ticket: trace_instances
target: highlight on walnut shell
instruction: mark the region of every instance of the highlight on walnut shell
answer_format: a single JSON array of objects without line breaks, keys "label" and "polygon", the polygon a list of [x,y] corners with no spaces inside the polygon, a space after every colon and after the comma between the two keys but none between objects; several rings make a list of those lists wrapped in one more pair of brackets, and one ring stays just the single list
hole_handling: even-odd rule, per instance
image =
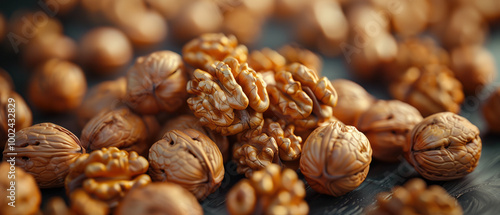
[{"label": "highlight on walnut shell", "polygon": [[166,133],[161,140],[158,141],[150,148],[149,155],[150,168],[149,173],[154,181],[165,181],[178,184],[185,188],[195,195],[197,199],[202,200],[215,191],[220,186],[224,176],[224,168],[222,155],[217,146],[212,140],[202,133],[193,129],[185,129],[183,130],[173,130]]},{"label": "highlight on walnut shell", "polygon": [[[5,147],[4,146],[10,138],[10,142],[14,142],[12,134],[9,138],[9,129],[13,129],[17,131],[32,125],[33,118],[32,113],[28,105],[23,98],[16,91],[6,90],[0,89],[0,149]],[[15,118],[12,117],[13,114]]]},{"label": "highlight on walnut shell", "polygon": [[486,121],[487,122],[489,131],[493,132],[494,133],[500,133],[500,86],[495,88],[495,89],[483,105],[482,110],[483,116]]},{"label": "highlight on walnut shell", "polygon": [[264,169],[257,171],[248,179],[242,179],[235,185],[231,189],[228,194],[226,204],[229,214],[235,215],[256,214],[308,214],[309,208],[304,198],[306,194],[304,183],[298,177],[295,171],[286,168],[282,170],[280,166],[276,164],[271,164]]},{"label": "highlight on walnut shell", "polygon": [[376,202],[369,206],[365,210],[365,215],[371,215],[386,214],[390,215],[403,214],[420,214],[425,215],[440,214],[459,215],[463,214],[462,208],[458,203],[456,199],[449,195],[441,186],[435,185],[427,186],[424,180],[418,178],[414,178],[407,182],[402,186],[396,186],[389,192],[382,192],[376,195]]},{"label": "highlight on walnut shell", "polygon": [[82,154],[75,162],[71,164],[69,173],[65,179],[65,188],[68,195],[78,189],[82,189],[92,198],[104,202],[110,207],[115,207],[121,199],[128,191],[134,188],[143,186],[151,182],[151,178],[146,174],[149,164],[147,160],[133,151],[130,153],[124,150],[120,150],[115,147],[109,147],[94,151],[89,154]]},{"label": "highlight on walnut shell", "polygon": [[15,156],[15,166],[22,168],[27,172],[34,176],[40,188],[45,188],[62,187],[64,184],[64,179],[69,172],[69,167],[85,150],[81,145],[79,139],[72,133],[68,130],[58,125],[51,123],[41,123],[23,129],[16,132],[15,139],[15,145],[10,146],[6,145],[3,153],[4,161],[10,156],[9,153],[17,153]]},{"label": "highlight on walnut shell", "polygon": [[360,85],[352,81],[345,79],[336,79],[331,81],[332,86],[336,91],[338,95],[338,101],[337,105],[333,109],[333,116],[347,125],[356,125],[356,119],[365,111],[370,109],[371,105],[375,102],[375,98],[370,94]]},{"label": "highlight on walnut shell", "polygon": [[352,126],[348,126],[344,125],[340,122],[334,122],[315,129],[309,136],[304,144],[300,161],[300,169],[309,185],[317,192],[334,196],[340,196],[357,188],[366,178],[372,158],[372,150],[369,142],[365,135]]},{"label": "highlight on walnut shell", "polygon": [[143,187],[131,190],[123,199],[118,206],[114,214],[118,215],[155,214],[182,214],[203,215],[203,209],[194,195],[179,185],[168,182],[154,182]]},{"label": "highlight on walnut shell", "polygon": [[[0,167],[0,194],[2,197],[0,201],[1,206],[0,209],[0,214],[16,214],[35,215],[39,210],[42,198],[41,193],[33,176],[24,171],[22,168],[17,168],[13,170],[12,168],[17,160],[9,160],[5,154],[4,157],[8,162],[1,162]],[[16,178],[11,178],[12,176]]]},{"label": "highlight on walnut shell", "polygon": [[423,120],[423,118],[418,110],[406,103],[396,100],[378,100],[372,106],[357,118],[356,128],[366,136],[370,142],[371,147],[373,151],[373,158],[383,161],[390,162],[397,162],[404,153],[403,149],[407,141],[407,136],[416,124],[417,124]]},{"label": "highlight on walnut shell", "polygon": [[157,51],[145,56],[139,57],[133,66],[127,73],[127,84],[126,103],[135,111],[142,114],[156,114],[162,112],[174,113],[184,104],[187,97],[186,86],[188,79],[181,56],[174,52],[170,51]]},{"label": "highlight on walnut shell", "polygon": [[406,160],[425,178],[429,180],[441,181],[450,180],[461,178],[472,172],[478,164],[481,154],[482,141],[479,135],[479,129],[465,118],[456,114],[449,112],[442,112],[427,117],[421,122],[414,127],[409,135],[404,149]]}]

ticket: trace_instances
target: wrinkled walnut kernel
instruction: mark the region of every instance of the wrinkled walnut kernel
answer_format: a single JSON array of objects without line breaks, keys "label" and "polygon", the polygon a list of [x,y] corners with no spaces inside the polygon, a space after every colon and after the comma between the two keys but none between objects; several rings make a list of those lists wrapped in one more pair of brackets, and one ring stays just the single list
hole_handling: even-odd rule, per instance
[{"label": "wrinkled walnut kernel", "polygon": [[282,67],[286,65],[286,59],[279,53],[269,48],[264,48],[261,50],[255,50],[250,53],[248,60],[248,65],[253,69],[258,72],[274,71],[275,72],[279,71]]},{"label": "wrinkled walnut kernel", "polygon": [[280,54],[285,58],[286,62],[286,64],[299,63],[315,71],[318,76],[321,75],[323,62],[321,57],[315,53],[307,49],[301,48],[295,45],[286,45],[279,49],[279,54]]},{"label": "wrinkled walnut kernel", "polygon": [[[0,194],[2,197],[0,201],[1,206],[0,209],[0,214],[13,214],[36,215],[39,209],[41,202],[41,193],[33,176],[24,171],[22,168],[15,169],[14,174],[15,178],[10,179],[11,175],[12,169],[10,169],[11,164],[7,162],[1,162],[0,167]],[[13,196],[11,191],[8,190],[12,188],[12,182],[15,182],[15,187],[13,192],[15,193],[15,197],[14,201],[8,197]],[[4,159],[5,159],[11,156],[4,155]]]}]

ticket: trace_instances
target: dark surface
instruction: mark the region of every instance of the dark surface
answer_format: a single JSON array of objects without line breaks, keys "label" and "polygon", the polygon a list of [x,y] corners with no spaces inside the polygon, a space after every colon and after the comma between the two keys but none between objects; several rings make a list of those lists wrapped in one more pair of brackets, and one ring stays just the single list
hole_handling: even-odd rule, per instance
[{"label": "dark surface", "polygon": [[[486,97],[492,88],[491,86],[475,96],[468,96],[460,113],[480,128],[483,141],[483,149],[481,158],[478,166],[474,172],[461,179],[445,182],[438,182],[426,181],[430,184],[442,185],[452,196],[457,198],[464,210],[465,214],[500,214],[500,136],[486,135],[486,128],[479,111],[479,105]],[[341,197],[335,197],[319,194],[307,186],[307,194],[306,199],[310,207],[310,214],[360,214],[366,206],[372,203],[377,193],[384,191],[390,191],[393,186],[403,184],[408,180],[419,175],[403,158],[400,163],[384,163],[373,160],[367,179],[355,190]],[[235,163],[229,161],[226,165],[226,173],[225,178],[220,189],[201,202],[206,214],[227,214],[225,207],[225,196],[232,186],[244,177],[236,173]],[[5,40],[0,47],[0,66],[8,71],[14,78],[17,90],[26,99],[26,83],[31,72],[22,65],[18,55],[13,53],[9,44]],[[292,41],[293,37],[289,33],[289,23],[277,23],[273,21],[267,24],[260,42],[250,49],[265,47],[277,48]],[[81,134],[75,122],[75,117],[73,113],[69,113],[49,116],[41,114],[32,108],[34,112],[34,123],[39,123],[47,121],[53,122],[69,129],[77,135]],[[341,57],[334,58],[324,58],[323,74],[330,79],[343,78],[351,79]],[[91,25],[84,22],[80,13],[76,13],[64,21],[66,34],[78,40],[81,36]],[[500,30],[494,28],[485,46],[493,52],[496,62],[500,62]],[[368,84],[363,84],[369,92],[381,99],[389,99],[383,85],[374,83]],[[166,43],[149,50],[142,50],[136,53],[136,57],[155,50],[167,49],[179,52],[182,44],[177,44],[169,39]],[[24,2],[0,0],[0,12],[9,15]],[[51,196],[59,195],[65,196],[65,189],[42,189],[44,202]],[[88,76],[89,87],[103,80],[113,79],[117,76],[100,78]],[[125,74],[125,69],[124,71],[116,76]],[[497,77],[496,85],[500,85]]]}]

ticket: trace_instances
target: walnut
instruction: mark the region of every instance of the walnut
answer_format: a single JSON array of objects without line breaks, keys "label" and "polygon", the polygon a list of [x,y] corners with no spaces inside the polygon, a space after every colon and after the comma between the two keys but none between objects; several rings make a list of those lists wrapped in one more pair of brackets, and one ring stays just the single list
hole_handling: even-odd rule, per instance
[{"label": "walnut", "polygon": [[77,189],[69,194],[71,204],[70,213],[72,215],[106,215],[110,214],[110,208],[107,203],[97,199],[92,198],[84,189]]},{"label": "walnut", "polygon": [[[11,169],[14,163],[18,162],[18,160],[12,161],[12,162],[7,159],[8,155],[4,155],[4,159],[8,161],[0,163],[0,194],[2,197],[0,201],[1,206],[0,209],[0,214],[18,214],[35,215],[39,210],[41,202],[41,193],[33,176],[24,171],[22,168]],[[10,178],[12,174],[16,178]],[[13,201],[13,207],[11,205]],[[13,187],[13,183],[15,183]]]},{"label": "walnut", "polygon": [[464,5],[450,8],[451,10],[447,16],[442,22],[438,23],[433,32],[445,47],[450,49],[456,47],[467,45],[479,45],[483,44],[487,37],[488,33],[488,24],[484,18],[477,9],[468,5]]},{"label": "walnut", "polygon": [[[246,44],[256,44],[259,38],[261,38],[262,30],[265,23],[266,19],[265,15],[262,10],[252,10],[252,8],[245,7],[245,5],[241,5],[225,12],[222,24],[222,31],[236,36],[241,43]],[[259,5],[272,4],[272,2],[265,0],[258,1],[242,1],[248,4]]]},{"label": "walnut", "polygon": [[320,75],[322,71],[322,64],[323,66],[322,58],[317,54],[307,49],[301,48],[299,46],[295,45],[285,45],[279,49],[279,54],[280,54],[285,58],[286,62],[286,64],[299,63],[311,69],[316,72],[317,75]]},{"label": "walnut", "polygon": [[157,141],[150,149],[149,156],[150,165],[151,165],[149,172],[154,181],[163,181],[172,182],[181,185],[195,195],[197,199],[202,200],[212,193],[220,186],[224,176],[223,158],[216,144],[209,138],[201,132],[193,129],[185,129],[183,130],[173,130],[166,133],[161,140]]},{"label": "walnut", "polygon": [[199,37],[192,40],[184,45],[182,52],[183,58],[187,63],[197,68],[205,70],[210,70],[212,64],[213,64],[217,61],[222,61],[227,58],[231,57],[242,63],[246,62],[248,57],[248,50],[246,46],[238,44],[237,38],[233,35],[226,36],[223,34],[217,34],[210,33],[206,34],[203,34]]},{"label": "walnut", "polygon": [[455,78],[451,70],[444,65],[430,64],[421,68],[413,67],[408,69],[399,81],[393,83],[390,87],[390,92],[394,98],[406,102],[415,107],[421,112],[424,117],[439,112],[448,111],[456,113],[460,112],[460,104],[464,101],[464,96],[460,82]]},{"label": "walnut", "polygon": [[495,80],[496,76],[496,70],[495,61],[492,54],[485,48],[481,46],[464,46],[453,49],[451,52],[451,59],[452,65],[451,67],[456,77],[462,84],[465,92],[471,94],[479,93],[482,88]]},{"label": "walnut", "polygon": [[293,125],[286,125],[284,121],[275,122],[270,119],[266,119],[262,129],[248,131],[239,135],[239,141],[234,145],[233,154],[233,159],[236,160],[238,165],[237,170],[239,173],[243,173],[248,177],[250,177],[254,171],[259,170],[264,168],[272,163],[280,163],[292,161],[297,161],[300,157],[302,145],[302,138],[294,134],[295,126]]},{"label": "walnut", "polygon": [[455,198],[451,197],[443,188],[437,185],[432,185],[428,187],[423,179],[415,178],[407,182],[402,186],[395,186],[390,192],[382,192],[378,194],[375,203],[366,208],[365,213],[366,215],[389,214],[387,215],[406,214],[420,214],[424,215],[439,214],[459,215],[463,214],[462,209]]},{"label": "walnut", "polygon": [[232,135],[243,131],[261,126],[263,119],[262,113],[269,107],[269,98],[266,89],[266,84],[259,73],[250,68],[247,63],[240,64],[237,59],[231,57],[215,63],[206,71],[196,69],[193,74],[194,78],[188,82],[187,89],[189,93],[195,95],[187,100],[189,107],[200,120],[201,124],[224,135]]},{"label": "walnut", "polygon": [[264,169],[257,171],[248,179],[242,179],[229,191],[226,204],[229,214],[237,215],[252,214],[308,214],[309,208],[304,199],[306,192],[303,182],[299,179],[295,171],[288,169],[281,170],[280,166],[272,163]]},{"label": "walnut", "polygon": [[78,122],[79,126],[83,128],[88,121],[102,111],[109,111],[117,107],[124,101],[126,94],[126,77],[122,77],[115,80],[107,81],[102,82],[92,87],[87,93],[81,105],[77,110]]},{"label": "walnut", "polygon": [[347,125],[355,125],[357,117],[370,108],[373,103],[375,102],[375,98],[370,94],[360,85],[352,81],[345,79],[337,79],[330,82],[338,94],[338,101],[337,105],[333,109],[333,114],[336,118],[342,122]]},{"label": "walnut", "polygon": [[465,118],[450,112],[442,112],[427,117],[421,122],[414,127],[408,137],[407,143],[404,148],[406,160],[426,179],[439,181],[444,180],[451,180],[461,178],[473,171],[477,165],[481,154],[482,141],[479,135],[479,129]]},{"label": "walnut", "polygon": [[141,116],[134,113],[127,107],[124,107],[106,112],[102,112],[91,119],[83,129],[81,137],[81,142],[83,147],[90,151],[98,150],[102,148],[115,147],[129,152],[134,151],[143,156],[147,156],[150,147],[154,142],[153,138],[156,136],[156,132],[159,128],[158,122],[156,120],[153,116]]},{"label": "walnut", "polygon": [[255,50],[251,52],[248,58],[248,65],[253,69],[258,72],[263,72],[272,71],[276,72],[280,70],[282,67],[286,65],[286,59],[279,53],[269,48],[264,48],[260,50]]},{"label": "walnut", "polygon": [[9,153],[16,153],[16,166],[23,168],[27,172],[34,176],[40,188],[45,188],[60,187],[64,185],[64,179],[69,171],[69,165],[74,162],[81,153],[85,153],[85,149],[81,145],[79,139],[72,133],[68,130],[60,126],[50,123],[41,123],[23,129],[16,132],[15,143],[12,148],[6,144],[3,154],[6,161]]},{"label": "walnut", "polygon": [[75,162],[71,164],[69,173],[65,179],[65,185],[66,191],[69,195],[78,189],[83,189],[91,198],[105,202],[110,207],[115,207],[121,199],[131,189],[137,187],[141,187],[151,182],[151,178],[145,174],[149,166],[148,162],[144,157],[140,156],[134,151],[130,152],[113,147],[109,147],[94,151],[89,154],[82,154]]},{"label": "walnut", "polygon": [[425,31],[429,21],[430,17],[431,3],[426,0],[420,0],[400,2],[396,5],[390,4],[383,0],[370,0],[376,6],[378,11],[387,11],[390,13],[386,13],[390,16],[392,27],[396,33],[403,37],[407,37],[417,35]]},{"label": "walnut", "polygon": [[352,126],[346,126],[339,122],[334,122],[327,125],[315,129],[309,136],[303,146],[300,162],[300,168],[310,186],[317,192],[334,196],[340,196],[358,187],[366,178],[372,158],[372,150],[369,142],[365,135]]},{"label": "walnut", "polygon": [[57,59],[53,59],[48,61],[39,67],[32,76],[29,82],[28,95],[34,106],[43,111],[48,112],[53,112],[57,113],[75,109],[81,104],[87,88],[87,84],[85,76],[82,70],[76,65],[70,62]]},{"label": "walnut", "polygon": [[188,79],[181,56],[171,51],[158,51],[145,56],[139,57],[132,68],[127,73],[127,91],[126,102],[132,109],[142,114],[156,114],[162,111],[172,113],[178,110],[182,105],[187,97],[186,86]]},{"label": "walnut", "polygon": [[292,123],[298,128],[305,130],[317,127],[322,122],[327,121],[333,117],[333,109],[336,105],[338,96],[330,81],[325,77],[319,78],[314,71],[298,63],[294,63],[287,66],[283,69],[277,72],[274,77],[275,81],[275,85],[269,84],[266,88],[271,102],[269,109],[272,113],[280,118]]},{"label": "walnut", "polygon": [[500,133],[500,87],[496,87],[495,91],[492,93],[483,105],[482,110],[483,116],[487,123],[490,131],[494,133]]},{"label": "walnut", "polygon": [[224,163],[230,159],[229,150],[229,142],[228,138],[217,133],[205,127],[200,124],[199,119],[192,115],[181,115],[172,119],[169,119],[163,126],[163,127],[159,133],[161,135],[156,139],[161,139],[165,133],[175,129],[179,130],[190,129],[194,129],[202,133],[210,138],[218,147],[223,157]]},{"label": "walnut", "polygon": [[[0,68],[0,92],[2,92],[14,90],[14,83],[11,76],[7,73],[4,69]],[[1,16],[0,14],[0,18],[1,20]]]},{"label": "walnut", "polygon": [[51,197],[46,203],[45,207],[44,208],[44,215],[70,215],[70,213],[69,209],[66,204],[64,199],[63,198],[59,196],[54,196],[56,197]]},{"label": "walnut", "polygon": [[370,142],[371,147],[373,151],[373,157],[379,160],[390,162],[395,162],[399,160],[399,157],[403,155],[403,148],[407,141],[407,136],[408,134],[414,126],[423,120],[423,118],[417,109],[406,103],[396,100],[391,100],[387,101],[379,100],[369,107],[370,108],[360,115],[355,126],[360,131],[364,133]]},{"label": "walnut", "polygon": [[78,46],[74,40],[70,37],[61,34],[53,33],[43,33],[45,34],[40,34],[29,41],[29,45],[25,46],[22,50],[22,57],[25,64],[31,67],[35,67],[42,64],[47,61],[51,59],[59,59],[63,61],[71,61],[75,59],[77,55]]},{"label": "walnut", "polygon": [[189,1],[188,3],[184,3],[183,7],[180,8],[178,14],[172,21],[172,32],[174,37],[183,44],[188,40],[207,33],[215,32],[219,32],[223,24],[224,18],[221,9],[217,5],[216,1]]},{"label": "walnut", "polygon": [[[32,113],[29,107],[22,97],[17,93],[13,91],[1,89],[0,92],[0,149],[3,149],[5,146],[7,140],[8,142],[8,137],[9,129],[13,129],[14,132],[22,129],[32,125],[33,118]],[[9,98],[13,98],[15,102],[9,102]],[[14,110],[14,112],[11,111]]]},{"label": "walnut", "polygon": [[131,215],[142,214],[146,215],[151,214],[186,214],[199,215],[203,214],[203,209],[194,195],[179,185],[167,182],[163,182],[159,183],[152,183],[140,188],[134,189],[126,195],[122,201],[118,206],[115,212],[116,215]]}]

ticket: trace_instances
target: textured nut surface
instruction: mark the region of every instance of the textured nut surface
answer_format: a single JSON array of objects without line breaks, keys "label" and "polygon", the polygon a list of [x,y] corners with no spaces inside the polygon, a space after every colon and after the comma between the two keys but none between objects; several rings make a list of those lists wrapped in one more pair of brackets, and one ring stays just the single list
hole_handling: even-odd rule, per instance
[{"label": "textured nut surface", "polygon": [[464,46],[462,47],[456,48],[451,51],[451,61],[452,63],[451,67],[456,77],[462,84],[465,92],[472,94],[480,93],[481,88],[493,82],[496,77],[496,68],[495,61],[492,54],[485,48],[481,46]]},{"label": "textured nut surface", "polygon": [[[0,167],[0,194],[2,197],[0,201],[2,205],[0,208],[0,214],[20,214],[33,215],[38,213],[41,202],[41,193],[33,176],[25,172],[23,169],[19,168],[15,169],[14,174],[15,178],[9,180],[11,170],[10,169],[11,164],[7,162],[1,162]],[[14,203],[15,208],[8,204],[13,201],[8,196],[15,196]],[[8,190],[11,189],[12,182],[15,182],[14,192],[13,190],[14,195]],[[5,160],[6,155],[4,155]]]},{"label": "textured nut surface", "polygon": [[489,128],[489,130],[496,133],[500,133],[500,87],[497,87],[496,89],[490,96],[484,104],[482,110],[483,115],[488,124]]},{"label": "textured nut surface", "polygon": [[454,76],[451,70],[444,65],[430,64],[421,68],[413,67],[408,69],[399,81],[393,83],[390,87],[390,92],[394,98],[405,102],[413,106],[419,110],[424,117],[436,113],[446,111],[457,113],[460,111],[460,105],[464,99],[464,95],[461,84]]},{"label": "textured nut surface", "polygon": [[48,61],[39,67],[32,76],[29,82],[28,91],[28,96],[35,106],[39,109],[46,112],[63,112],[77,108],[81,104],[87,88],[87,83],[83,71],[76,65],[70,62],[57,59],[53,59]]},{"label": "textured nut surface", "polygon": [[40,188],[62,187],[64,184],[64,179],[68,173],[70,164],[73,163],[78,156],[86,151],[81,145],[79,139],[72,133],[63,127],[50,123],[41,123],[23,129],[16,132],[14,149],[12,152],[8,145],[5,146],[4,152],[4,161],[8,157],[7,153],[13,152],[18,154],[16,156],[16,166],[23,168],[27,172],[34,176]]},{"label": "textured nut surface", "polygon": [[212,64],[207,71],[196,69],[193,74],[194,78],[188,82],[187,91],[195,96],[189,98],[187,102],[194,115],[200,118],[201,124],[215,130],[223,135],[230,135],[238,133],[248,129],[256,128],[262,124],[262,114],[269,106],[269,99],[266,88],[266,84],[259,73],[250,68],[247,63],[240,64],[237,59],[230,57]]},{"label": "textured nut surface", "polygon": [[313,69],[316,73],[316,74],[320,75],[322,71],[322,67],[323,63],[321,57],[315,53],[307,49],[301,48],[295,45],[286,45],[279,49],[279,53],[285,58],[286,62],[286,64],[299,63],[304,65],[309,68]]},{"label": "textured nut surface", "polygon": [[[0,148],[4,148],[5,145],[8,138],[9,129],[14,129],[13,132],[18,131],[31,125],[33,120],[32,113],[29,107],[21,96],[17,93],[13,91],[0,89]],[[9,102],[9,98],[13,98],[15,102]],[[9,109],[11,110],[9,113]]]},{"label": "textured nut surface", "polygon": [[423,118],[417,109],[406,103],[396,100],[391,100],[387,101],[379,100],[369,107],[370,108],[360,115],[355,126],[360,131],[364,133],[370,142],[371,147],[373,151],[373,157],[383,161],[393,162],[398,161],[400,156],[403,155],[403,149],[407,141],[407,136],[414,126],[423,120]]},{"label": "textured nut surface", "polygon": [[315,129],[309,136],[304,144],[300,162],[300,168],[310,186],[318,192],[335,196],[340,196],[358,187],[366,178],[372,158],[372,150],[369,142],[365,135],[352,126],[346,126],[339,122],[334,122],[327,125]]},{"label": "textured nut surface", "polygon": [[276,51],[269,48],[264,48],[260,50],[253,50],[250,54],[248,58],[248,65],[253,69],[258,72],[274,71],[275,72],[279,70],[281,68],[286,65],[287,61],[286,61],[285,57]]},{"label": "textured nut surface", "polygon": [[403,214],[420,214],[424,215],[439,214],[459,215],[463,214],[462,208],[458,203],[456,199],[451,196],[441,186],[435,185],[427,187],[426,182],[419,178],[414,178],[407,182],[402,186],[395,186],[390,192],[383,192],[378,194],[375,203],[366,208],[365,213],[367,215],[371,215],[386,214],[390,215]]},{"label": "textured nut surface", "polygon": [[375,102],[375,98],[366,91],[363,87],[356,83],[352,81],[345,79],[337,79],[332,81],[331,82],[332,86],[334,87],[338,95],[338,101],[337,105],[333,109],[333,115],[342,122],[347,125],[355,125],[355,120],[365,111],[369,109],[371,105]]},{"label": "textured nut surface", "polygon": [[288,169],[281,170],[280,166],[276,164],[271,164],[264,169],[257,171],[248,179],[244,179],[240,181],[229,191],[226,204],[229,214],[237,215],[250,214],[307,214],[309,210],[308,206],[304,199],[305,195],[305,188],[303,182],[298,177],[295,171]]},{"label": "textured nut surface", "polygon": [[200,200],[204,199],[213,192],[220,186],[224,176],[223,158],[216,144],[208,137],[199,131],[192,129],[185,129],[183,130],[173,130],[166,133],[161,140],[157,141],[150,149],[149,155],[150,167],[149,173],[154,181],[163,181],[172,182],[180,185],[188,190],[192,193]]},{"label": "textured nut surface", "polygon": [[127,194],[117,208],[115,212],[116,215],[131,215],[142,214],[146,215],[161,214],[177,214],[182,215],[186,214],[199,215],[203,214],[203,209],[194,195],[179,185],[167,182],[158,182],[156,183],[152,183],[140,188],[135,189]]},{"label": "textured nut surface", "polygon": [[129,152],[113,147],[109,147],[94,151],[89,154],[83,154],[77,158],[75,162],[71,164],[69,173],[65,179],[65,184],[66,192],[70,194],[77,189],[81,189],[92,198],[101,201],[105,202],[108,206],[112,207],[116,206],[122,197],[131,189],[137,187],[141,187],[151,182],[151,178],[145,174],[149,166],[148,162],[144,157],[140,156],[135,152]]},{"label": "textured nut surface", "polygon": [[132,68],[127,73],[127,86],[126,103],[134,110],[143,114],[156,114],[163,111],[172,113],[179,109],[184,103],[187,96],[186,88],[187,76],[181,56],[174,52],[168,51],[157,51],[145,56],[139,57]]},{"label": "textured nut surface", "polygon": [[462,116],[449,112],[442,112],[427,117],[421,122],[414,127],[408,137],[408,141],[404,148],[405,152],[405,156],[409,163],[426,179],[439,181],[444,180],[451,180],[463,177],[473,171],[478,164],[481,153],[482,142],[479,136],[479,129]]}]

